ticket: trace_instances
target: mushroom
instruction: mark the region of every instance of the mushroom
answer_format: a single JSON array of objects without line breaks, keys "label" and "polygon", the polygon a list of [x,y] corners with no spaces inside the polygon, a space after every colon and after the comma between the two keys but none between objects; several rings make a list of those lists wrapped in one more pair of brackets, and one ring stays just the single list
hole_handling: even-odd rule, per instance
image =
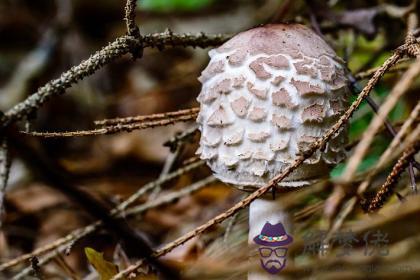
[{"label": "mushroom", "polygon": [[[200,104],[200,112],[197,120],[201,134],[200,146],[198,154],[205,160],[217,178],[242,190],[251,191],[266,184],[295,160],[296,155],[306,149],[310,143],[323,135],[338,119],[347,106],[349,93],[346,77],[346,71],[342,61],[325,41],[308,28],[299,24],[275,24],[258,27],[238,34],[218,48],[209,51],[210,63],[199,78],[202,85],[202,89],[197,99]],[[306,186],[327,175],[332,166],[343,160],[345,156],[344,145],[347,141],[345,128],[329,142],[323,151],[318,151],[275,188],[289,188]],[[254,201],[249,208],[249,245],[255,249],[254,237],[259,235],[265,226],[281,223],[290,231],[286,213],[275,198],[264,197]],[[249,274],[248,279],[263,279],[268,274],[263,271],[258,274]]]}]

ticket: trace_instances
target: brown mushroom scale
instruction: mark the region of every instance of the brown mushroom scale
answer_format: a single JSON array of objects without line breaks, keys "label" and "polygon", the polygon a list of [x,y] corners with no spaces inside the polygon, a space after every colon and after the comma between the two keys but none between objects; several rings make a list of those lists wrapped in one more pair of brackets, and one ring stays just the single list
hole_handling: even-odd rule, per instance
[{"label": "brown mushroom scale", "polygon": [[[348,92],[345,69],[342,65],[342,61],[322,39],[307,27],[297,24],[276,24],[256,28],[240,33],[218,48],[209,52],[211,60],[199,79],[202,83],[202,91],[198,97],[201,107],[197,121],[202,135],[198,152],[220,180],[239,186],[259,187],[265,184],[294,160],[299,152],[307,148],[310,143],[320,137],[335,123],[347,106]],[[318,151],[280,184],[290,186],[301,186],[328,173],[329,168],[344,159],[344,145],[346,141],[346,131],[341,131],[326,147],[324,151]]]}]

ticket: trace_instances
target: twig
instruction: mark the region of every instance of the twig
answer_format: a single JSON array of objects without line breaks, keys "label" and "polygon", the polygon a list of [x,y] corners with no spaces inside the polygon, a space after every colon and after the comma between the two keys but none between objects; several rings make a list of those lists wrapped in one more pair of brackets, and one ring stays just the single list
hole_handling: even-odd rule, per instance
[{"label": "twig", "polygon": [[119,212],[121,212],[137,200],[144,194],[149,191],[153,189],[157,186],[159,186],[182,175],[203,165],[205,163],[202,161],[198,161],[177,170],[163,177],[144,186],[138,191],[132,195],[127,199],[116,207],[112,212],[114,215]]},{"label": "twig", "polygon": [[140,32],[138,27],[136,24],[135,20],[136,12],[137,0],[127,0],[125,8],[125,18],[127,30],[128,35],[130,35],[136,38],[140,38]]},{"label": "twig", "polygon": [[181,189],[181,190],[165,195],[160,198],[151,201],[141,205],[133,207],[126,211],[125,214],[128,216],[137,215],[142,213],[152,208],[155,208],[159,206],[171,203],[181,198],[191,194],[199,190],[216,181],[216,177],[210,176],[202,180],[196,182],[187,187]]},{"label": "twig", "polygon": [[[0,265],[0,271],[3,271],[20,263],[26,261],[32,257],[35,256],[44,254],[59,247],[69,243],[73,244],[75,241],[79,240],[84,237],[98,229],[101,224],[100,220],[85,227],[74,230],[66,236],[56,240],[55,241],[35,250],[30,253],[22,255],[16,258],[4,263]],[[165,177],[149,183],[140,188],[137,192],[132,195],[127,199],[112,210],[110,214],[114,215],[122,213],[127,207],[136,201],[143,195],[154,188],[155,186],[163,184],[180,176],[190,171],[203,165],[204,163],[203,161],[199,161],[179,169],[169,174]],[[63,246],[67,248],[69,246]]]},{"label": "twig", "polygon": [[172,152],[176,151],[178,147],[180,144],[181,143],[185,141],[188,141],[195,136],[198,131],[198,129],[196,125],[193,125],[192,127],[182,132],[177,134],[173,137],[167,141],[163,144],[164,146],[169,147]]},{"label": "twig", "polygon": [[223,43],[232,37],[232,35],[228,34],[209,35],[202,32],[197,34],[189,34],[191,33],[179,34],[173,33],[169,28],[165,32],[161,33],[156,33],[149,35],[143,36],[143,46],[144,48],[148,47],[157,48],[162,51],[166,46],[177,47],[177,46],[184,47],[194,47],[206,48],[212,46],[217,46]]},{"label": "twig", "polygon": [[223,243],[227,244],[228,242],[229,237],[232,231],[234,226],[236,223],[238,216],[240,212],[239,211],[233,215],[230,219],[225,231],[223,238]]},{"label": "twig", "polygon": [[43,137],[47,138],[58,137],[78,137],[99,135],[112,134],[123,132],[131,132],[135,130],[138,130],[174,124],[178,122],[185,122],[195,120],[198,114],[199,113],[194,114],[176,117],[153,121],[119,125],[107,126],[97,129],[81,131],[55,132],[26,132],[22,131],[22,133],[32,136]]},{"label": "twig", "polygon": [[350,182],[353,177],[360,162],[363,158],[373,140],[374,136],[376,132],[380,127],[383,123],[383,121],[401,96],[402,96],[411,85],[414,80],[420,72],[420,59],[417,59],[415,63],[413,63],[400,80],[396,84],[384,103],[379,110],[377,115],[375,117],[371,122],[369,126],[365,131],[361,140],[355,149],[355,152],[349,160],[345,170],[341,176],[340,181],[345,184]]},{"label": "twig", "polygon": [[80,279],[77,275],[77,274],[73,269],[66,261],[61,252],[59,252],[54,259],[55,262],[58,266],[64,270],[65,275],[74,280],[80,280]]},{"label": "twig", "polygon": [[[370,174],[374,175],[377,171],[383,167],[387,160],[390,156],[396,149],[398,145],[400,145],[402,140],[406,135],[419,115],[420,111],[420,102],[418,102],[416,106],[410,114],[410,115],[404,123],[401,128],[388,146],[386,150],[384,151],[376,164]],[[368,175],[368,178],[362,184],[369,184],[370,182],[371,176]]]},{"label": "twig", "polygon": [[[317,150],[325,146],[331,137],[337,134],[344,124],[348,122],[349,119],[364,99],[370,92],[386,71],[399,60],[407,46],[404,45],[398,49],[387,59],[379,70],[373,76],[354,102],[353,102],[349,108],[331,128],[320,138],[311,144],[308,150],[300,154],[293,163],[286,168],[281,173],[276,176],[266,185],[258,189],[248,196],[223,213],[210,220],[204,224],[189,232],[170,243],[164,246],[153,254],[153,256],[158,257],[163,256],[178,246],[186,242],[192,238],[202,233],[211,227],[234,215],[238,211],[246,207],[254,200],[263,195],[271,189],[277,186],[277,184],[297,168]],[[113,279],[120,279],[134,271],[139,267],[138,262],[114,276]]]},{"label": "twig", "polygon": [[[414,121],[417,117],[419,113],[420,109],[420,103],[418,103],[414,110],[411,113],[409,117],[403,125],[396,136],[391,143],[383,153],[376,164],[373,168],[368,174],[363,182],[359,186],[357,192],[358,194],[362,194],[368,187],[372,180],[374,176],[378,171],[382,169],[392,153],[396,150],[397,146],[401,143],[402,138],[407,134],[408,130],[412,125]],[[414,174],[410,174],[410,182],[415,178]],[[410,166],[409,166],[409,172],[414,169]],[[415,187],[415,180],[414,185]],[[411,165],[411,159],[410,162]]]},{"label": "twig", "polygon": [[68,88],[73,84],[94,73],[99,69],[126,54],[136,46],[140,45],[142,48],[151,47],[157,47],[161,49],[165,46],[202,47],[206,47],[219,45],[227,40],[231,36],[221,35],[208,35],[201,33],[196,35],[190,34],[175,34],[170,31],[152,34],[143,36],[141,44],[137,39],[132,36],[121,36],[99,51],[94,54],[88,59],[73,67],[68,71],[63,73],[60,78],[50,81],[36,92],[20,103],[16,105],[0,117],[0,132],[11,124],[38,110],[49,98],[62,94]]},{"label": "twig", "polygon": [[[385,127],[392,137],[395,138],[397,133],[390,121],[385,116],[383,120]],[[414,158],[410,160],[408,171],[409,170],[410,177],[411,181],[415,181],[414,176],[414,167],[419,168],[420,165]],[[366,100],[369,105],[374,111],[377,115],[379,111],[379,107],[375,102],[370,96],[367,96],[365,100]],[[357,83],[355,78],[350,73],[349,76],[352,86],[352,88],[357,90],[360,91]],[[375,133],[379,131],[379,127]],[[414,187],[412,188],[415,188],[415,184],[413,185]]]},{"label": "twig", "polygon": [[373,212],[379,210],[385,202],[393,192],[396,184],[401,174],[408,165],[409,159],[413,156],[419,151],[420,147],[420,140],[417,139],[414,143],[407,148],[394,166],[391,172],[388,176],[384,184],[380,188],[373,199],[370,203],[368,209],[369,212]]},{"label": "twig", "polygon": [[[158,178],[162,178],[166,176],[170,172],[177,160],[179,156],[182,149],[182,145],[179,145],[175,151],[170,151],[166,158],[163,166],[161,171]],[[154,200],[160,193],[162,189],[162,185],[158,185],[152,191],[148,197],[147,200]]]},{"label": "twig", "polygon": [[[368,78],[369,78],[377,71],[379,67],[375,67],[356,74],[354,76],[356,80],[362,80]],[[396,72],[399,72],[403,70],[405,70],[411,65],[407,64],[402,64],[404,65],[396,65],[391,68],[387,71],[387,75],[388,74]],[[407,62],[411,59],[407,58],[405,58],[400,60],[400,63]]]},{"label": "twig", "polygon": [[4,212],[4,198],[10,172],[11,162],[8,144],[8,139],[4,136],[5,137],[0,137],[0,229],[2,226],[2,220]]},{"label": "twig", "polygon": [[[329,240],[334,234],[336,232],[339,230],[347,217],[353,210],[360,199],[362,195],[366,190],[369,185],[367,184],[360,184],[357,190],[357,195],[352,197],[343,208],[343,210],[338,214],[336,219],[334,223],[329,231],[327,235],[326,240]],[[420,132],[420,127],[418,126],[415,131],[411,134],[412,136],[407,137],[402,145],[403,149],[407,148],[408,147],[417,139]]]},{"label": "twig", "polygon": [[152,121],[166,119],[174,117],[190,115],[194,115],[198,113],[199,112],[199,108],[190,108],[172,112],[159,113],[155,114],[147,115],[136,116],[123,118],[119,118],[107,119],[95,121],[95,125],[99,125],[104,126],[120,124],[128,124],[146,121]]}]

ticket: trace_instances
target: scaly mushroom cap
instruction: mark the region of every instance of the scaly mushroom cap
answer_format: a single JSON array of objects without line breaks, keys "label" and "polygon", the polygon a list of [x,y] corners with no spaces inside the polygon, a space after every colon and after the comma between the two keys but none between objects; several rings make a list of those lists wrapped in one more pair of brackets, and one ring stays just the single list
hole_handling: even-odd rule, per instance
[{"label": "scaly mushroom cap", "polygon": [[[309,143],[322,136],[338,119],[347,106],[348,92],[346,76],[342,61],[322,39],[307,27],[297,24],[276,24],[256,28],[240,33],[218,48],[209,52],[210,62],[199,79],[202,84],[202,91],[198,97],[201,107],[197,121],[201,132],[200,148],[197,152],[207,163],[220,180],[239,186],[260,186],[265,184],[294,160],[298,152],[308,147]],[[344,158],[344,145],[346,141],[346,132],[343,131],[329,142],[324,151],[318,151],[287,178],[281,185],[300,186],[312,180],[327,175],[330,167]]]}]

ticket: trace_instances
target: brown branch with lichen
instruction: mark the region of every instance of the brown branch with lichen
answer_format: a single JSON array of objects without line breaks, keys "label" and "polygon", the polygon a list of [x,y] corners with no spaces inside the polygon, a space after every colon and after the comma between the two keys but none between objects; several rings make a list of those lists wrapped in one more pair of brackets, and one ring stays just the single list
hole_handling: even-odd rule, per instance
[{"label": "brown branch with lichen", "polygon": [[133,47],[140,46],[143,48],[150,47],[155,47],[162,49],[166,46],[174,47],[179,46],[185,47],[189,46],[194,47],[207,47],[219,45],[229,39],[230,35],[208,35],[201,33],[196,35],[190,34],[177,34],[170,31],[152,34],[143,36],[141,42],[132,36],[123,36],[118,38],[94,54],[89,59],[83,61],[78,65],[65,72],[58,78],[49,82],[33,94],[26,99],[7,111],[3,116],[0,116],[0,131],[14,123],[35,112],[52,97],[62,94],[75,83],[94,73],[101,68],[126,54],[131,51]]},{"label": "brown branch with lichen", "polygon": [[394,189],[399,178],[401,174],[409,164],[409,159],[415,155],[419,151],[420,147],[420,140],[417,139],[414,143],[405,149],[402,155],[397,162],[393,167],[391,172],[388,176],[384,184],[380,188],[373,199],[370,202],[368,208],[368,212],[373,212],[379,210],[390,196],[394,193]]}]

